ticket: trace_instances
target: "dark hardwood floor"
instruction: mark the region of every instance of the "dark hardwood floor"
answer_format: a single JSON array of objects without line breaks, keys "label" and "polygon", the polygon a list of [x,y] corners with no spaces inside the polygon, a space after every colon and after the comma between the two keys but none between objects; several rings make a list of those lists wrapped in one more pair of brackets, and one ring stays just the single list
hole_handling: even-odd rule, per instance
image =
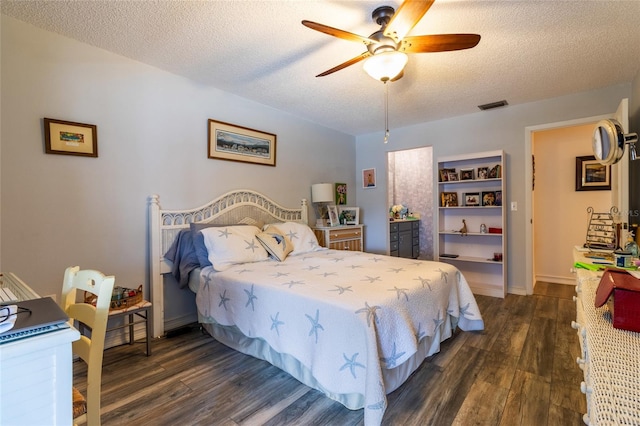
[{"label": "dark hardwood floor", "polygon": [[[476,296],[485,322],[484,332],[461,332],[442,344],[441,352],[426,360],[404,385],[388,396],[388,406],[383,421],[383,425],[582,425],[582,415],[586,410],[585,398],[578,388],[583,377],[575,361],[579,353],[576,332],[569,325],[575,317],[574,286],[538,282],[533,296],[508,295],[505,299]],[[125,425],[363,425],[363,410],[351,411],[302,384],[269,364],[231,350],[201,332],[196,325],[182,334],[152,341],[152,356],[146,358],[144,343],[126,345],[106,350],[103,365],[102,396],[102,425]],[[86,390],[85,365],[77,361],[74,365],[74,383],[82,391]]]}]

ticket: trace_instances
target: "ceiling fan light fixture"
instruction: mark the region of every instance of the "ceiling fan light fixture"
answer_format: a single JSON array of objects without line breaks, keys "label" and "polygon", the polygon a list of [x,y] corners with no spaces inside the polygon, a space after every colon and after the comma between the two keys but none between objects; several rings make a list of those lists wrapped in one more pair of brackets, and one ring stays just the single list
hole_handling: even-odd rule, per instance
[{"label": "ceiling fan light fixture", "polygon": [[364,70],[373,78],[380,81],[385,81],[392,80],[402,72],[408,61],[408,56],[404,53],[396,51],[386,51],[388,52],[377,53],[366,60],[363,65]]}]

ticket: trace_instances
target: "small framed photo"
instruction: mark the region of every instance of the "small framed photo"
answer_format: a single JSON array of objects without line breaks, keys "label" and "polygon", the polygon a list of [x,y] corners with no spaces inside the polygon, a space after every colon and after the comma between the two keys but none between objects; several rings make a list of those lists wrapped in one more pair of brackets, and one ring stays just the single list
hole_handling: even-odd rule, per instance
[{"label": "small framed photo", "polygon": [[440,182],[445,182],[449,181],[449,173],[451,172],[455,173],[455,169],[449,168],[444,168],[439,170],[439,176]]},{"label": "small framed photo", "polygon": [[482,206],[495,206],[496,204],[495,205],[496,196],[495,191],[489,191],[485,192],[482,192]]},{"label": "small framed photo", "polygon": [[80,123],[44,118],[45,150],[46,154],[56,154],[71,155],[93,157],[98,157],[97,134],[97,125]]},{"label": "small framed photo", "polygon": [[359,207],[354,207],[338,206],[338,212],[339,218],[342,223],[346,225],[359,225]]},{"label": "small framed photo", "polygon": [[472,193],[465,193],[464,196],[464,205],[467,206],[479,206],[480,204],[480,193],[476,192]]},{"label": "small framed photo", "polygon": [[473,180],[475,179],[474,170],[473,168],[469,169],[461,169],[460,172],[460,179],[461,181],[466,180]]},{"label": "small framed photo", "polygon": [[375,168],[371,168],[362,170],[363,188],[368,189],[377,187],[376,186],[376,172]]},{"label": "small framed photo", "polygon": [[489,170],[489,175],[487,176],[491,179],[500,179],[501,177],[501,165],[497,165],[495,166]]},{"label": "small framed photo", "polygon": [[458,201],[457,192],[442,192],[441,195],[441,207],[457,207],[458,205]]},{"label": "small framed photo", "polygon": [[487,179],[489,174],[489,168],[487,167],[479,167],[477,170],[477,178],[480,179]]},{"label": "small framed photo", "polygon": [[340,225],[339,218],[339,216],[337,206],[333,205],[329,205],[328,208],[329,218],[331,227],[332,226],[336,226]]},{"label": "small framed photo", "polygon": [[449,182],[458,181],[459,179],[458,173],[454,171],[450,171],[449,173],[448,171],[448,180]]},{"label": "small framed photo", "polygon": [[208,158],[249,163],[271,166],[276,167],[276,135],[269,133],[232,124],[208,119]]},{"label": "small framed photo", "polygon": [[498,206],[502,206],[502,191],[500,190],[496,191],[495,192],[495,205]]},{"label": "small framed photo", "polygon": [[603,165],[596,161],[594,156],[583,156],[579,157],[576,157],[576,162],[575,191],[611,190],[611,167],[607,165]]},{"label": "small framed photo", "polygon": [[347,203],[347,184],[345,183],[335,183],[335,193],[336,205],[346,205]]}]

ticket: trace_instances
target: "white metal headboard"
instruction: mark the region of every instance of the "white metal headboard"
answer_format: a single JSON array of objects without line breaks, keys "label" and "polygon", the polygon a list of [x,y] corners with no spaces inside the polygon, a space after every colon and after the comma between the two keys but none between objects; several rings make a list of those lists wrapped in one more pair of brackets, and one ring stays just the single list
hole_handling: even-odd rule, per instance
[{"label": "white metal headboard", "polygon": [[213,223],[221,225],[231,225],[240,223],[247,218],[254,219],[257,223],[296,222],[308,223],[308,205],[306,199],[301,199],[301,208],[285,208],[260,193],[250,190],[233,190],[197,208],[182,210],[165,210],[161,209],[158,195],[153,195],[149,198],[150,256],[150,288],[153,306],[153,336],[158,337],[164,335],[164,309],[163,274],[171,272],[171,263],[163,257],[181,230],[189,228],[191,223]]}]

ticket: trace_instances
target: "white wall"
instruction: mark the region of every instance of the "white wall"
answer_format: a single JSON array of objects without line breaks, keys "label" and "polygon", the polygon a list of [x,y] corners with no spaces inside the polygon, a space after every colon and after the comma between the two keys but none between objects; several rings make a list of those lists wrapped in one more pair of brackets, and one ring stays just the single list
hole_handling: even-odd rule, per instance
[{"label": "white wall", "polygon": [[595,212],[609,212],[611,205],[611,190],[583,191],[575,191],[576,157],[592,155],[591,140],[595,123],[578,126],[540,131],[533,133],[532,148],[536,164],[533,215],[534,255],[534,274],[536,281],[543,281],[570,284],[575,284],[575,277],[571,275],[568,265],[573,263],[572,250],[575,245],[585,244],[589,215],[586,208],[592,207]]},{"label": "white wall", "polygon": [[[433,157],[434,163],[440,156],[502,149],[506,152],[506,196],[504,202],[518,201],[518,212],[508,212],[507,240],[509,261],[507,282],[510,291],[525,292],[525,212],[528,201],[525,196],[525,162],[531,159],[525,159],[525,127],[613,113],[622,98],[630,97],[631,84],[622,84],[614,86],[526,104],[512,105],[498,109],[391,130],[390,142],[384,145],[382,132],[356,137],[356,185],[358,189],[358,204],[367,213],[364,217],[365,231],[365,247],[367,251],[382,253],[386,252],[387,236],[377,230],[386,229],[388,207],[386,203],[387,180],[386,173],[380,173],[386,169],[386,151],[433,145]],[[378,171],[378,186],[373,190],[361,190],[360,169],[375,167]],[[481,99],[478,104],[486,103],[487,99]]]},{"label": "white wall", "polygon": [[[150,194],[159,194],[162,207],[171,209],[196,207],[231,189],[250,188],[267,194],[283,206],[299,206],[301,198],[310,198],[310,184],[318,182],[346,182],[350,190],[355,187],[355,155],[354,138],[270,108],[102,50],[34,27],[2,15],[2,81],[1,234],[0,270],[15,272],[42,295],[59,293],[64,269],[71,265],[98,269],[116,276],[116,284],[131,287],[144,283],[148,292],[147,260],[147,201]],[[210,118],[277,134],[277,167],[207,159],[207,122]],[[44,154],[43,117],[98,125],[99,158]],[[355,192],[350,192],[349,198],[355,201]]]}]

